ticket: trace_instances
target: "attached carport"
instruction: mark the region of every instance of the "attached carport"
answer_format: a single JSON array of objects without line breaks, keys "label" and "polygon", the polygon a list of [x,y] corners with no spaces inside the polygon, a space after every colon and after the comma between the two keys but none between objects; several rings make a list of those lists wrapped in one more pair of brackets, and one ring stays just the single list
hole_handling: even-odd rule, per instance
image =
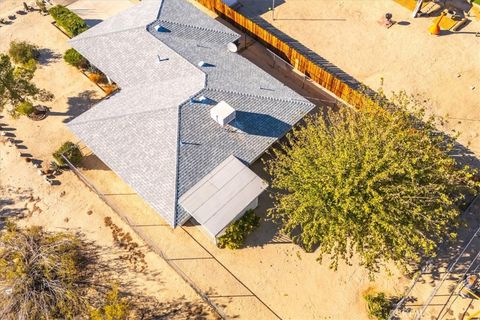
[{"label": "attached carport", "polygon": [[228,225],[240,218],[247,210],[256,208],[258,204],[258,197],[268,186],[266,182],[259,177],[250,169],[234,156],[232,155],[225,160],[184,194],[180,197],[179,202],[182,207],[200,224],[207,234],[216,242],[217,238],[223,234]]}]

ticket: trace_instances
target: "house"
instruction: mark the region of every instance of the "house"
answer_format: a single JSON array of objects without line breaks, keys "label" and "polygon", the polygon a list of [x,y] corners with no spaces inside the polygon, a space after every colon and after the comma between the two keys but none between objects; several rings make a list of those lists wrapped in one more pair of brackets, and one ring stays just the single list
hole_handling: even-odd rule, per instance
[{"label": "house", "polygon": [[137,5],[97,25],[71,40],[70,44],[100,70],[119,85],[121,90],[68,123],[68,127],[110,168],[130,186],[173,227],[181,225],[193,216],[215,241],[231,222],[240,217],[248,209],[256,206],[258,197],[268,185],[247,167],[258,158],[276,141],[287,133],[293,125],[315,107],[311,103],[238,54],[235,48],[240,36],[185,0],[144,0]]}]

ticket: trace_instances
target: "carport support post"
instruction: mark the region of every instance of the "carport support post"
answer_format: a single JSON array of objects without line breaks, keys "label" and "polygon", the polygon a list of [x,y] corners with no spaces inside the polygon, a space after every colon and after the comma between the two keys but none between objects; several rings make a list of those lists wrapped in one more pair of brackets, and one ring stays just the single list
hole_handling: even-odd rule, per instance
[{"label": "carport support post", "polygon": [[275,0],[272,0],[272,19],[274,22],[275,18],[274,14],[275,6]]}]

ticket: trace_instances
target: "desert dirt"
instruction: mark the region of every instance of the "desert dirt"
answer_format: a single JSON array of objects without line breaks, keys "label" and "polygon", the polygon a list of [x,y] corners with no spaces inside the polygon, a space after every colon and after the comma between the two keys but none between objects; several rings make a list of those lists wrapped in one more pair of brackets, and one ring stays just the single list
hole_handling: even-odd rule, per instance
[{"label": "desert dirt", "polygon": [[[5,52],[11,40],[26,40],[39,46],[41,50],[40,62],[33,81],[40,87],[51,91],[55,96],[54,101],[45,103],[51,110],[48,117],[43,121],[35,122],[25,117],[15,120],[3,112],[0,121],[3,130],[7,135],[0,144],[0,210],[2,217],[9,216],[23,217],[18,223],[23,226],[38,225],[50,231],[63,231],[80,232],[87,241],[93,241],[100,249],[104,261],[108,263],[114,272],[111,280],[120,282],[122,290],[137,297],[153,298],[163,303],[167,312],[172,305],[184,311],[172,314],[172,318],[184,319],[190,310],[205,319],[216,318],[211,308],[206,305],[188,284],[169,267],[157,254],[153,253],[128,225],[124,222],[71,172],[63,172],[58,178],[59,185],[49,186],[37,172],[39,170],[24,160],[27,155],[39,161],[45,170],[52,158],[51,153],[65,141],[75,139],[65,125],[66,121],[84,111],[105,94],[100,89],[77,70],[63,62],[62,54],[69,48],[66,36],[50,24],[52,18],[42,16],[36,12],[18,17],[11,25],[0,27],[0,52]],[[104,217],[111,217],[115,224],[132,235],[134,241],[138,243],[145,256],[147,267],[145,272],[135,271],[132,265],[122,258],[126,254],[125,250],[118,248],[114,243],[111,230],[105,226]],[[18,147],[5,144],[5,138],[13,138]]]},{"label": "desert dirt", "polygon": [[[272,20],[271,0],[244,0],[240,11],[248,16],[260,16],[275,27],[301,43],[335,65],[354,78],[375,90],[380,87],[383,79],[383,88],[386,93],[403,90],[429,101],[429,111],[449,119],[450,123],[445,129],[449,131],[453,129],[462,133],[459,141],[465,146],[470,145],[471,150],[480,156],[480,38],[474,35],[480,31],[480,21],[474,17],[470,18],[471,22],[459,32],[442,31],[441,36],[431,36],[427,30],[432,25],[433,17],[412,18],[411,11],[391,0],[364,0],[360,1],[342,0],[277,0]],[[379,21],[388,12],[393,13],[393,19],[397,23],[388,29],[380,25]]]}]

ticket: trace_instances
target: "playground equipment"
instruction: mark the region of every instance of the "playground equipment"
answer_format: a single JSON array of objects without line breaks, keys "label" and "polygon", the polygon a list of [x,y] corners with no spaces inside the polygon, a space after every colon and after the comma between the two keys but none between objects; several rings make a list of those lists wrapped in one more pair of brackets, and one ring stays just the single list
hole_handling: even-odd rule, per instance
[{"label": "playground equipment", "polygon": [[[440,6],[441,10],[447,9],[450,14],[452,14],[452,18],[456,20],[460,20],[464,19],[466,14],[470,11],[472,7],[471,0],[431,0],[431,2]],[[412,17],[414,18],[426,15],[421,11],[424,3],[429,2],[425,0],[417,0],[417,4],[413,12]]]},{"label": "playground equipment", "polygon": [[446,13],[444,12],[442,12],[441,16],[434,22],[432,26],[429,27],[428,31],[433,35],[440,35],[440,31],[441,31],[440,27],[440,23],[443,18],[445,17]]},{"label": "playground equipment", "polygon": [[466,318],[466,320],[469,320],[478,319],[480,315],[480,311],[475,312],[473,315],[472,315]]},{"label": "playground equipment", "polygon": [[[463,281],[463,287],[460,289],[459,294],[460,297],[468,299],[473,299],[480,300],[479,291],[479,278],[478,274],[468,274],[470,275],[466,275]],[[480,319],[479,318],[480,314],[480,310],[467,317],[466,320]]]}]

